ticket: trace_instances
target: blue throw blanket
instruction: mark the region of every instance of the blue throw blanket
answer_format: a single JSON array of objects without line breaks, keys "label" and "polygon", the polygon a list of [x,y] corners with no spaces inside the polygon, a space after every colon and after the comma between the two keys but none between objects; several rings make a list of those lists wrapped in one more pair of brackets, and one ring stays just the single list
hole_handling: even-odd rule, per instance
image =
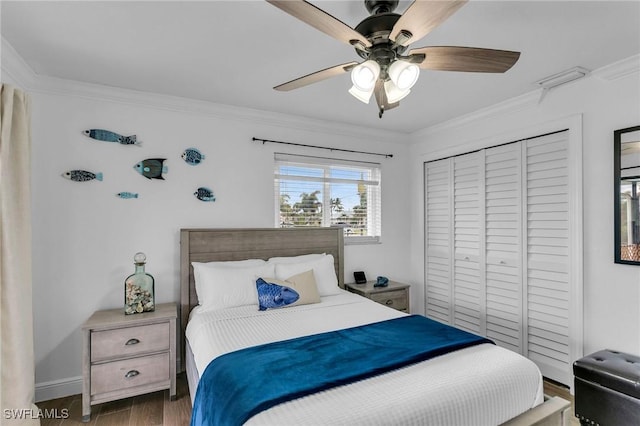
[{"label": "blue throw blanket", "polygon": [[240,425],[256,414],[280,403],[338,386],[364,379],[466,347],[483,343],[493,343],[489,340],[421,316],[413,315],[357,327],[287,340],[243,349],[216,358],[206,368],[199,383],[192,412],[191,426],[217,425]]}]

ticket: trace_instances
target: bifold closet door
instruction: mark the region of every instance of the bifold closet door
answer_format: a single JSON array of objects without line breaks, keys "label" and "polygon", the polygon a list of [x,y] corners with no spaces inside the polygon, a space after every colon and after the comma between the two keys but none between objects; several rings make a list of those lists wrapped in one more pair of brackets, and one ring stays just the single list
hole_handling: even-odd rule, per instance
[{"label": "bifold closet door", "polygon": [[485,335],[485,301],[484,212],[484,152],[478,152],[428,163],[425,166],[426,264],[426,312],[428,316],[478,334]]},{"label": "bifold closet door", "polygon": [[572,264],[582,253],[569,253],[571,238],[571,195],[569,131],[555,133],[431,162],[425,163],[425,310],[427,316],[488,337],[497,344],[527,356],[537,364],[544,376],[571,386],[571,363],[577,356],[570,351]]},{"label": "bifold closet door", "polygon": [[453,315],[453,306],[451,294],[451,284],[452,274],[451,257],[452,243],[451,238],[452,226],[451,222],[453,185],[451,159],[445,159],[425,164],[425,276],[426,283],[425,290],[426,304],[425,308],[427,316],[445,323],[452,323]]},{"label": "bifold closet door", "polygon": [[570,322],[570,256],[569,252],[570,234],[570,197],[568,143],[568,131],[532,139],[526,142],[526,209],[527,214],[526,257],[527,261],[525,278],[526,282],[526,340],[527,346],[525,354],[539,366],[544,376],[566,384],[571,382],[570,366],[572,361],[569,338]]},{"label": "bifold closet door", "polygon": [[453,176],[452,210],[453,212],[451,233],[453,246],[452,261],[453,279],[452,283],[453,315],[452,324],[458,327],[477,334],[485,335],[485,275],[484,200],[484,150],[452,158]]},{"label": "bifold closet door", "polygon": [[484,192],[485,201],[486,267],[486,335],[497,344],[519,353],[523,353],[523,282],[522,274],[523,254],[522,199],[522,143],[513,143],[485,150],[485,166],[486,172]]}]

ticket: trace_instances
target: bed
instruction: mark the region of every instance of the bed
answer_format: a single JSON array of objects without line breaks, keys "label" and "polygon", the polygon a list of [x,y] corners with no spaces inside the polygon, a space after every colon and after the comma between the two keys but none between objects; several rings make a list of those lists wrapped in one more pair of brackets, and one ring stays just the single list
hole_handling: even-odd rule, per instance
[{"label": "bed", "polygon": [[[181,229],[181,327],[182,367],[186,372],[193,404],[201,380],[203,389],[214,387],[207,367],[240,353],[273,342],[287,344],[298,339],[313,339],[334,333],[371,328],[389,323],[405,324],[409,321],[427,321],[424,317],[412,316],[383,306],[363,297],[344,291],[343,236],[341,228],[297,228],[289,229]],[[348,424],[436,424],[440,425],[495,424],[523,425],[528,424],[568,425],[569,403],[559,398],[545,399],[542,392],[542,378],[536,366],[527,359],[490,343],[479,342],[452,352],[363,377],[352,383],[322,389],[252,412],[245,424],[259,425]],[[200,268],[209,262],[236,262],[250,259],[299,258],[322,255],[325,266],[330,256],[337,287],[320,297],[320,302],[259,311],[256,303],[220,307],[209,305],[210,294],[199,304],[193,261]],[[360,355],[352,359],[342,358],[340,362],[356,366],[370,357]],[[193,417],[201,418],[203,403],[195,401]],[[317,286],[321,290],[326,289],[323,279]],[[201,283],[200,290],[203,300],[205,294]]]}]

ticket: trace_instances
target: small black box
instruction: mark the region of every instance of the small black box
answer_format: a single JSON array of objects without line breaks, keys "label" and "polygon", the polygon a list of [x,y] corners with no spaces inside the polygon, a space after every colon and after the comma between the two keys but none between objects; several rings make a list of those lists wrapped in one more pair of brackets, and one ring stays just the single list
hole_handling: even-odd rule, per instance
[{"label": "small black box", "polygon": [[362,271],[355,271],[354,274],[355,283],[358,284],[363,284],[367,282],[367,280],[364,272]]}]

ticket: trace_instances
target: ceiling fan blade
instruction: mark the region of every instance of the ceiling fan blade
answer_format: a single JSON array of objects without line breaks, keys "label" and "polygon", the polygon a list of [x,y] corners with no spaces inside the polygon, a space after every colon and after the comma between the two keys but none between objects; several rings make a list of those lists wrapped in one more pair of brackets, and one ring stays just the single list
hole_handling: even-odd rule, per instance
[{"label": "ceiling fan blade", "polygon": [[303,0],[285,0],[283,1],[271,0],[266,1],[298,19],[312,26],[322,32],[338,40],[351,45],[361,44],[365,47],[370,47],[371,43],[365,37],[343,22],[313,5]]},{"label": "ceiling fan blade", "polygon": [[409,52],[409,56],[416,54],[422,54],[426,55],[425,59],[419,66],[424,69],[447,71],[478,72],[493,73],[503,73],[510,69],[516,62],[520,56],[520,52],[490,49],[468,47],[446,46],[433,46],[413,49]]},{"label": "ceiling fan blade", "polygon": [[290,81],[274,87],[275,90],[282,91],[288,91],[302,87],[327,79],[350,71],[355,66],[359,63],[356,62],[351,62],[343,64],[324,69],[304,76]]},{"label": "ceiling fan blade", "polygon": [[[428,34],[448,18],[460,8],[466,4],[468,0],[436,1],[415,0],[395,24],[389,36],[389,38],[404,46],[417,41]],[[400,34],[407,30],[412,36],[408,38]]]}]

